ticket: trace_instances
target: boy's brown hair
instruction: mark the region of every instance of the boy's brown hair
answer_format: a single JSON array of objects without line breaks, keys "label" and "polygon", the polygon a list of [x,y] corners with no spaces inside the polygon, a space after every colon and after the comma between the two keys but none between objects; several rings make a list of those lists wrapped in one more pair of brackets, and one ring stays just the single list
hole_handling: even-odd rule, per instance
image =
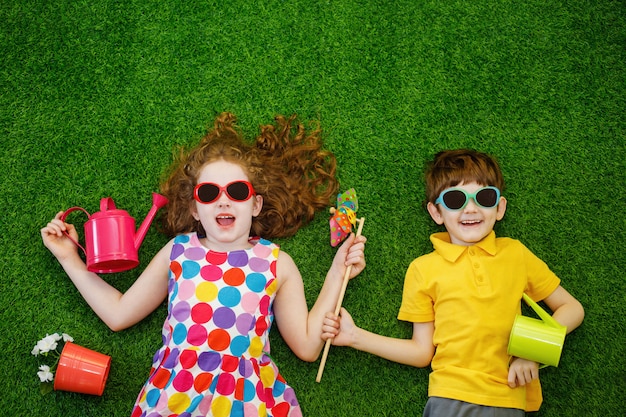
[{"label": "boy's brown hair", "polygon": [[505,186],[502,173],[498,163],[495,158],[485,153],[476,151],[471,149],[459,149],[455,150],[447,150],[437,153],[434,158],[427,166],[425,174],[426,192],[427,202],[434,203],[442,191],[448,188],[456,186],[462,183],[470,183],[475,182],[481,185],[488,186],[495,186],[502,192]]}]

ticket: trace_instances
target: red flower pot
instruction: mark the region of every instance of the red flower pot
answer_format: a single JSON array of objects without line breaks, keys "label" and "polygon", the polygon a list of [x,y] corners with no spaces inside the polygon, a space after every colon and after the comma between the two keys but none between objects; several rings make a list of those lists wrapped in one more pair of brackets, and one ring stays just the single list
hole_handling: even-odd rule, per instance
[{"label": "red flower pot", "polygon": [[79,393],[97,395],[102,395],[106,382],[109,373],[111,360],[110,356],[88,349],[70,342],[66,342],[60,357],[54,380],[54,389]]}]

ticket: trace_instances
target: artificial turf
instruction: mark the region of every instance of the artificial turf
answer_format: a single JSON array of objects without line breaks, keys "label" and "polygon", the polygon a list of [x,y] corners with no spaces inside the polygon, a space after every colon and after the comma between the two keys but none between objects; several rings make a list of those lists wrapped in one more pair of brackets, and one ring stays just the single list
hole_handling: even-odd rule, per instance
[{"label": "artificial turf", "polygon": [[[113,334],[90,310],[41,241],[39,231],[55,213],[75,205],[96,212],[100,198],[107,196],[141,221],[177,146],[194,144],[219,112],[232,111],[250,138],[276,114],[297,113],[302,121],[320,120],[326,144],[337,156],[342,187],[357,189],[367,243],[367,268],[348,288],[344,303],[359,325],[387,336],[410,337],[411,324],[396,320],[405,270],[412,259],[433,250],[427,237],[437,229],[423,209],[423,164],[439,149],[469,147],[495,154],[503,166],[509,210],[495,232],[521,240],[560,276],[563,284],[587,309],[584,324],[568,337],[560,365],[540,371],[545,399],[538,416],[619,416],[626,402],[626,289],[624,271],[626,98],[626,9],[623,1],[583,0],[506,2],[493,0],[307,1],[4,0],[0,6],[0,208],[2,283],[0,294],[0,407],[9,416],[128,416],[160,342],[165,305],[133,328]],[[428,369],[415,369],[345,348],[332,348],[321,383],[315,383],[318,364],[298,361],[275,330],[272,334],[272,356],[297,394],[305,416],[419,416],[427,397]],[[36,358],[29,353],[37,340],[57,330],[71,334],[78,343],[113,356],[112,368],[103,397],[60,392],[39,395]],[[329,244],[326,212],[294,237],[279,242],[301,268],[310,305],[314,300],[335,251]],[[117,288],[126,290],[167,238],[152,228],[140,250],[141,265],[137,270],[105,276]]]}]

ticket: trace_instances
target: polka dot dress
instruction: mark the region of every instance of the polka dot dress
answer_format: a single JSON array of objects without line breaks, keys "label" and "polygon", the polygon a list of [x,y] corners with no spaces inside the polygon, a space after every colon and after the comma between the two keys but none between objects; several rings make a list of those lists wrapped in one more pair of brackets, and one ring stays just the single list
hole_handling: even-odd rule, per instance
[{"label": "polka dot dress", "polygon": [[251,416],[290,417],[302,416],[293,388],[287,385],[269,356],[269,332],[273,319],[272,306],[276,288],[276,262],[279,250],[278,246],[266,240],[251,241],[253,248],[229,252],[213,252],[203,247],[196,233],[175,237],[170,263],[168,316],[163,327],[163,347],[155,354],[149,378],[139,395],[131,417],[177,416],[182,417],[210,416],[219,417]]}]

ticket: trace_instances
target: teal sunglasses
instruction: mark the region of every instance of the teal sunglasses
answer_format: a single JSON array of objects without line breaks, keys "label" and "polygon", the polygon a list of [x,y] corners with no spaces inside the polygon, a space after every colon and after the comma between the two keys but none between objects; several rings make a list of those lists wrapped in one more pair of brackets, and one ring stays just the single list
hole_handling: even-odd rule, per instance
[{"label": "teal sunglasses", "polygon": [[497,187],[491,186],[487,186],[477,190],[472,194],[471,194],[460,188],[449,188],[441,192],[438,198],[436,199],[435,204],[440,204],[449,211],[458,211],[464,209],[471,198],[479,207],[486,208],[492,208],[498,206],[500,195],[500,191]]}]

